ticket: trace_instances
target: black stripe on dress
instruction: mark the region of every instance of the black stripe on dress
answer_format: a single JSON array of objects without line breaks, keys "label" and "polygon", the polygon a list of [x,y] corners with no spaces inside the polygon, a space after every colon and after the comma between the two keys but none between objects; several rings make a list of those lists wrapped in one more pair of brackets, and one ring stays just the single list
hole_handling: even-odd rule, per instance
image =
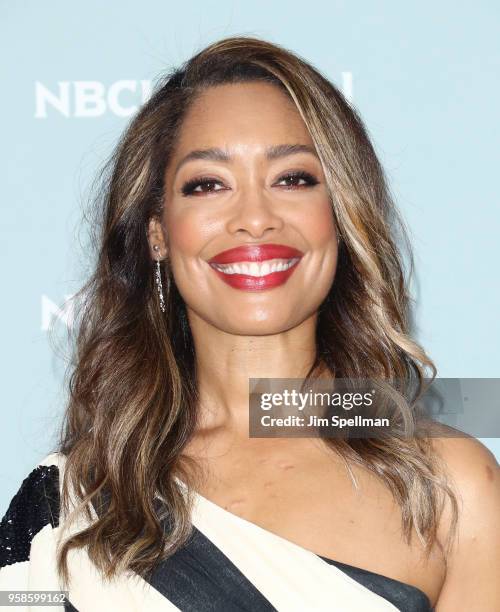
[{"label": "black stripe on dress", "polygon": [[226,556],[216,545],[197,529],[194,526],[192,535],[186,544],[170,557],[159,562],[151,575],[145,578],[152,586],[183,612],[270,612],[276,610],[264,596]]},{"label": "black stripe on dress", "polygon": [[402,612],[433,612],[430,601],[426,593],[414,586],[380,574],[354,566],[330,559],[325,557],[320,557],[327,562],[337,567],[358,582],[387,600],[395,606]]}]

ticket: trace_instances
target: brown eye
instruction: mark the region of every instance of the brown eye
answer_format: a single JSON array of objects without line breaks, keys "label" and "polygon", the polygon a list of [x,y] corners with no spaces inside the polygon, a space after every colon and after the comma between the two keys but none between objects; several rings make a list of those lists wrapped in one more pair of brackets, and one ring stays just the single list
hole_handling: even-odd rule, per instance
[{"label": "brown eye", "polygon": [[317,179],[310,174],[306,172],[301,171],[299,172],[292,172],[282,176],[278,181],[278,185],[286,180],[287,184],[284,187],[291,188],[299,188],[316,185],[318,183]]},{"label": "brown eye", "polygon": [[[221,182],[212,178],[206,177],[202,177],[200,178],[194,179],[184,184],[181,191],[184,196],[197,195],[207,193],[211,193],[224,190]],[[221,188],[216,188],[217,186],[221,186]]]}]

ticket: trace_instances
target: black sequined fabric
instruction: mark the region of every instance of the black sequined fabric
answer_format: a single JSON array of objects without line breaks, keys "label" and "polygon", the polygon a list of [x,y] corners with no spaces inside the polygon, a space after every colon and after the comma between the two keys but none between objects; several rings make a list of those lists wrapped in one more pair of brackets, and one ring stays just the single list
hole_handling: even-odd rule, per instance
[{"label": "black sequined fabric", "polygon": [[8,509],[0,524],[0,568],[15,563],[29,560],[31,543],[34,536],[47,524],[57,527],[59,523],[59,471],[57,466],[38,466],[25,478],[16,494],[12,499]]}]

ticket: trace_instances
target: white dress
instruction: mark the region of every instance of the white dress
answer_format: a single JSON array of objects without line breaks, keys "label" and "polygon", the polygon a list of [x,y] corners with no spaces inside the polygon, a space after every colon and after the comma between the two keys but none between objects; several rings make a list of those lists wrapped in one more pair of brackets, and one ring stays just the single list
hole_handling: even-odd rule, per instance
[{"label": "white dress", "polygon": [[[275,610],[289,612],[325,611],[340,612],[429,612],[431,608],[427,596],[417,588],[372,572],[323,558],[244,519],[238,517],[195,493],[192,515],[193,536],[182,549],[160,564],[147,580],[132,572],[127,572],[110,582],[104,580],[83,549],[70,551],[68,559],[71,578],[66,603],[55,606],[19,606],[0,609],[95,612],[159,612],[178,609],[184,612],[232,611],[265,612]],[[53,453],[42,460],[23,482],[0,525],[0,591],[60,591],[61,585],[56,569],[56,547],[62,536],[80,529],[86,524],[82,519],[70,523],[60,512],[59,501],[65,457],[59,453]]]}]

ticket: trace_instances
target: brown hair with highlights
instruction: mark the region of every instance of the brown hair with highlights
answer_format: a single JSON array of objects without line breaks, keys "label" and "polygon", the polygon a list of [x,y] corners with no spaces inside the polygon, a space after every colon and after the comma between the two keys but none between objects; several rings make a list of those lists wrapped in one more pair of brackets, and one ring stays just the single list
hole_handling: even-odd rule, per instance
[{"label": "brown hair with highlights", "polygon": [[[90,558],[107,578],[128,568],[145,576],[158,560],[180,548],[190,533],[189,503],[174,477],[182,473],[181,453],[197,426],[197,401],[194,348],[184,305],[167,264],[162,268],[167,312],[160,312],[147,236],[148,221],[165,207],[163,177],[185,113],[202,90],[221,84],[262,80],[273,84],[291,97],[310,132],[323,165],[340,242],[336,278],[318,314],[317,355],[311,374],[322,364],[339,378],[424,379],[429,369],[435,377],[435,367],[421,347],[410,336],[410,299],[399,241],[411,255],[403,224],[388,190],[384,174],[361,119],[339,90],[306,61],[276,44],[240,35],[211,44],[161,80],[125,131],[103,173],[93,219],[96,262],[90,278],[74,298],[76,338],[69,382],[69,398],[61,433],[60,452],[65,456],[62,507],[69,508],[70,482],[79,507],[92,522],[88,527],[66,539],[57,561],[61,575],[68,580],[67,554],[72,548],[86,547]],[[456,523],[456,500],[427,438],[393,436],[387,440],[331,440],[329,444],[349,462],[356,462],[373,472],[387,485],[401,509],[404,535],[409,539],[413,528],[429,550],[436,540],[439,517],[447,497],[453,510],[452,533]],[[170,528],[163,529],[156,495],[163,498]]]}]

